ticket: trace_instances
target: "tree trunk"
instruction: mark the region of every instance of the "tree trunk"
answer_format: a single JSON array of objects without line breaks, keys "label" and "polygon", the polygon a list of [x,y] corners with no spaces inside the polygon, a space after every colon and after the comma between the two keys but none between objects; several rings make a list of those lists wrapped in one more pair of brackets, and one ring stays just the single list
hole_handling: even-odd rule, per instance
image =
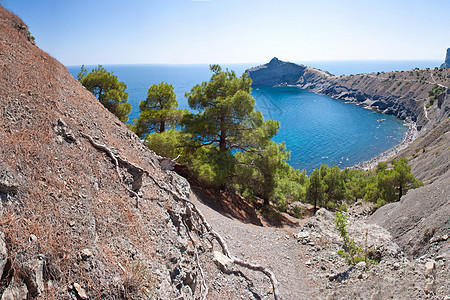
[{"label": "tree trunk", "polygon": [[159,132],[161,133],[165,131],[165,121],[161,121],[160,124]]},{"label": "tree trunk", "polygon": [[220,152],[225,152],[227,151],[226,142],[226,130],[223,130],[224,126],[224,120],[222,116],[220,119],[220,126],[221,130],[220,133],[219,146]]},{"label": "tree trunk", "polygon": [[402,194],[403,188],[401,184],[400,183],[399,190],[399,196],[398,200],[399,202],[402,196]]}]

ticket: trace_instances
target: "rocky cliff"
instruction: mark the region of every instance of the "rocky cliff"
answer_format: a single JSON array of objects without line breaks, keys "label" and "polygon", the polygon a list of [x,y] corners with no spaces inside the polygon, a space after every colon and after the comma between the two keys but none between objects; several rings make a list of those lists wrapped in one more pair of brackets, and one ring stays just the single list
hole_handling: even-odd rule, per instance
[{"label": "rocky cliff", "polygon": [[293,85],[298,84],[300,79],[306,70],[305,66],[298,65],[293,63],[280,61],[275,57],[267,64],[261,65],[250,69],[246,71],[249,75],[250,73],[254,85],[261,86]]},{"label": "rocky cliff", "polygon": [[441,66],[441,68],[450,68],[450,48],[448,48],[446,53],[446,57],[444,62]]},{"label": "rocky cliff", "polygon": [[[231,294],[245,299],[253,289],[252,283],[234,275],[225,276],[213,261],[213,251],[226,258],[228,264],[235,262],[224,243],[190,202],[190,187],[186,180],[169,170],[161,169],[160,158],[142,144],[139,139],[72,77],[64,66],[36,46],[30,37],[26,26],[19,18],[0,7],[0,262],[0,295],[5,299],[145,299],[149,298],[172,299],[202,298],[206,294],[213,298],[226,298]],[[262,273],[263,280],[269,281]]]}]

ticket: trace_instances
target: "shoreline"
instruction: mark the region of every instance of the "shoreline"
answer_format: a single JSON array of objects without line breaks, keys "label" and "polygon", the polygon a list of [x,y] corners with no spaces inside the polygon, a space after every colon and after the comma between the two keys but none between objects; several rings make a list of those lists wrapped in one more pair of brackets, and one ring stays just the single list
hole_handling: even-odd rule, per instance
[{"label": "shoreline", "polygon": [[418,135],[417,124],[413,122],[409,124],[409,128],[403,141],[392,148],[378,155],[371,159],[357,164],[351,167],[353,169],[357,169],[368,170],[376,168],[379,162],[383,162],[388,160],[392,158],[402,150],[409,146],[413,141],[417,139]]},{"label": "shoreline", "polygon": [[[418,133],[417,126],[415,122],[404,122],[409,127],[404,139],[400,143],[395,146],[376,156],[371,159],[356,164],[348,168],[353,169],[371,170],[376,168],[379,162],[383,162],[388,160],[392,158],[396,155],[402,150],[408,147],[413,141],[417,139]],[[372,106],[362,105],[353,99],[340,99],[329,96],[323,93],[313,91],[304,88],[299,84],[289,85],[291,84],[279,84],[273,87],[295,87],[309,91],[318,94],[322,94],[339,101],[343,101],[346,103],[350,103],[365,109],[371,110],[378,113],[384,114],[385,113]]]}]

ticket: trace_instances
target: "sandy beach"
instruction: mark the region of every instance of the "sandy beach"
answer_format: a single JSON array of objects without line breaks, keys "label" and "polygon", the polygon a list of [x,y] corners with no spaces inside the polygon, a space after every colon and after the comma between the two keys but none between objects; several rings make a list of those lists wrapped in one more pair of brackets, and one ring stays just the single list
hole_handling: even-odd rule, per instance
[{"label": "sandy beach", "polygon": [[409,128],[407,133],[405,137],[401,143],[394,147],[367,161],[362,162],[352,167],[356,169],[362,169],[367,170],[375,168],[378,164],[380,162],[386,161],[392,158],[402,150],[406,148],[410,144],[418,137],[418,132],[417,127],[415,123],[409,123]]}]

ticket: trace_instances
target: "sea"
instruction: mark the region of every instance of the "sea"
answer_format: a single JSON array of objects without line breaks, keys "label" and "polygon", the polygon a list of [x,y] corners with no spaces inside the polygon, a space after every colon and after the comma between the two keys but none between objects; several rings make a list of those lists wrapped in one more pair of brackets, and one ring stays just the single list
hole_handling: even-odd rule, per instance
[{"label": "sea", "polygon": [[[314,168],[318,168],[323,164],[330,166],[337,166],[342,169],[369,160],[395,146],[405,138],[408,128],[404,122],[393,116],[385,115],[345,102],[294,87],[253,87],[252,94],[256,101],[256,109],[261,111],[266,119],[279,120],[280,128],[273,140],[277,142],[284,142],[290,154],[290,165],[297,169],[306,170],[309,175]],[[211,75],[208,65],[166,65],[151,64],[147,65],[102,65],[106,70],[111,72],[127,85],[128,101],[133,107],[129,116],[130,122],[139,116],[139,102],[145,100],[149,86],[162,82],[173,84],[180,109],[189,109],[185,94],[195,85],[210,79]],[[317,61],[295,62],[330,72],[335,75],[342,75],[409,70],[416,68],[432,68],[440,66],[441,61]],[[233,70],[239,75],[249,68],[259,65],[259,63],[221,65],[223,69]],[[68,66],[69,72],[76,78],[81,66]],[[85,66],[89,71],[96,66]]]}]

